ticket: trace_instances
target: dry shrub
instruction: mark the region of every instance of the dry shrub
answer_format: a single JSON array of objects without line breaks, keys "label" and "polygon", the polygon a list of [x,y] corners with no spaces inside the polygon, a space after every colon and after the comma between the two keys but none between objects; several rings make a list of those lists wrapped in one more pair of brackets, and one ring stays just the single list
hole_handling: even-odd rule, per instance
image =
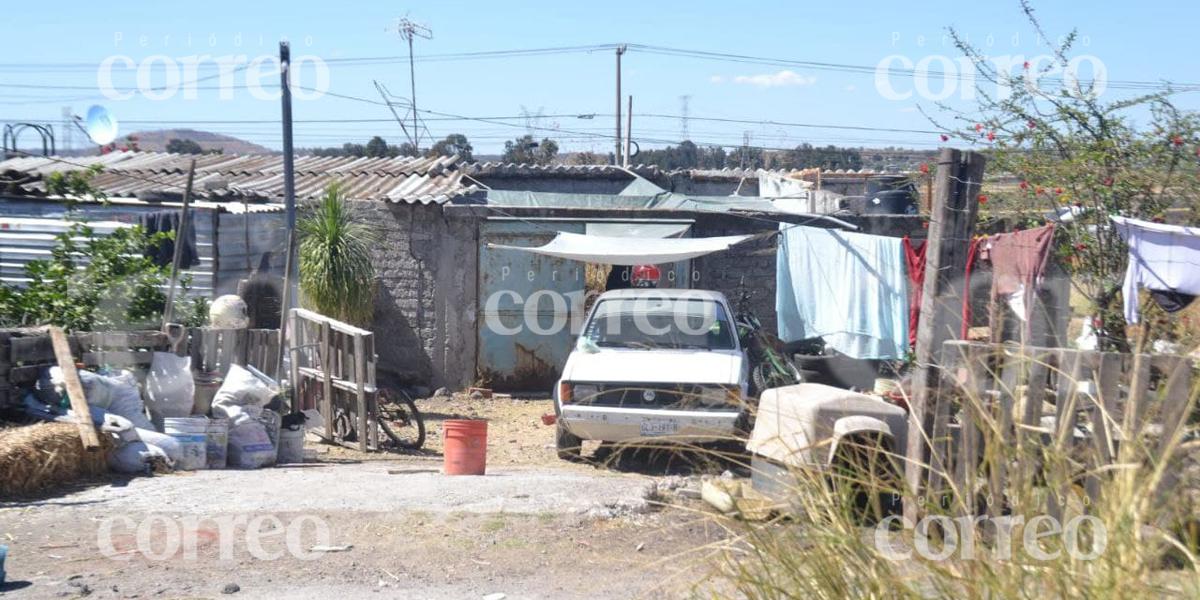
[{"label": "dry shrub", "polygon": [[111,444],[106,437],[101,436],[101,451],[88,452],[83,448],[77,425],[64,423],[40,423],[27,426],[0,430],[0,498],[5,499],[46,488],[107,473],[107,455]]}]

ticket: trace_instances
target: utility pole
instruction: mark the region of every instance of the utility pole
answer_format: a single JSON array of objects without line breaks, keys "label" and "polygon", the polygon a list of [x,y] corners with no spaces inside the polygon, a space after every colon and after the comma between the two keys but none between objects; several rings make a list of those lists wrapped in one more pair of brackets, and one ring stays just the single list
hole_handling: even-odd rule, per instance
[{"label": "utility pole", "polygon": [[689,104],[691,95],[680,95],[681,109],[681,137],[680,141],[686,141],[690,139],[689,126]]},{"label": "utility pole", "polygon": [[614,164],[619,166],[623,164],[622,155],[622,123],[621,114],[622,110],[621,71],[621,58],[627,48],[626,44],[622,44],[616,47],[616,111],[615,128],[616,132],[615,147]]},{"label": "utility pole", "polygon": [[[282,41],[280,45],[281,93],[281,114],[283,141],[284,198],[286,217],[286,234],[285,239],[286,249],[284,278],[281,299],[280,337],[279,341],[280,355],[275,374],[277,378],[282,372],[282,359],[286,349],[288,314],[292,297],[292,282],[295,269],[294,258],[296,241],[295,236],[296,211],[294,193],[294,169],[293,136],[290,84],[290,49],[287,41]],[[293,391],[293,408],[297,407],[296,398],[298,381],[292,381]],[[294,363],[296,356],[292,354],[291,359]]]},{"label": "utility pole", "polygon": [[627,169],[630,165],[632,138],[632,115],[633,111],[632,107],[633,103],[633,97],[631,94],[628,98],[628,103],[626,133],[624,151],[624,165]]},{"label": "utility pole", "polygon": [[414,38],[432,39],[433,34],[431,30],[406,18],[400,18],[398,25],[398,34],[408,42],[409,51],[411,96],[411,104],[413,120],[413,131],[412,142],[415,152],[419,153],[419,137],[417,103],[415,87],[415,72],[413,48]]}]

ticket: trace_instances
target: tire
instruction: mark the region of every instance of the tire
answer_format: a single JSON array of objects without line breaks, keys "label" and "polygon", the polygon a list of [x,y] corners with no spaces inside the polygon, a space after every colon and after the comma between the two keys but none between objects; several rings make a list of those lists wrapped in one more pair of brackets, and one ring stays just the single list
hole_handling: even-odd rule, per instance
[{"label": "tire", "polygon": [[582,457],[581,451],[582,439],[572,434],[559,422],[556,426],[556,435],[555,440],[556,452],[559,459],[572,462],[576,462],[580,461]]},{"label": "tire", "polygon": [[390,438],[397,448],[414,450],[419,448],[423,445],[426,434],[423,420],[413,400],[403,391],[391,388],[381,388],[380,391],[378,424],[385,435]]}]

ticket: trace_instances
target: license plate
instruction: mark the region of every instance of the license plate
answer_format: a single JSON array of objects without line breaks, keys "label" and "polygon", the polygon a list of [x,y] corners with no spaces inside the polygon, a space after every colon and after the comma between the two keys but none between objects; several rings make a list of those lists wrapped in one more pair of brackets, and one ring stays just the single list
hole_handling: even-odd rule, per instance
[{"label": "license plate", "polygon": [[641,435],[644,437],[653,437],[671,435],[676,434],[679,430],[679,423],[665,419],[658,419],[648,418],[641,421]]}]

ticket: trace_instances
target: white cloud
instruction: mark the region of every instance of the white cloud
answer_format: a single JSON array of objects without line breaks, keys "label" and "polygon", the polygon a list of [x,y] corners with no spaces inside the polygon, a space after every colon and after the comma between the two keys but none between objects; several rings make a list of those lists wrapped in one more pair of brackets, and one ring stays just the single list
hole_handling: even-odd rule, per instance
[{"label": "white cloud", "polygon": [[744,84],[749,84],[765,88],[770,87],[793,86],[800,86],[813,85],[817,81],[815,77],[809,77],[798,74],[790,70],[784,70],[776,73],[755,75],[738,75],[733,78],[733,83]]},{"label": "white cloud", "polygon": [[710,77],[710,82],[716,84],[724,83],[723,82],[724,80],[722,76],[718,75],[714,75]]},{"label": "white cloud", "polygon": [[856,86],[852,84],[850,84],[843,87],[844,91],[849,92],[853,92],[856,90]]}]

